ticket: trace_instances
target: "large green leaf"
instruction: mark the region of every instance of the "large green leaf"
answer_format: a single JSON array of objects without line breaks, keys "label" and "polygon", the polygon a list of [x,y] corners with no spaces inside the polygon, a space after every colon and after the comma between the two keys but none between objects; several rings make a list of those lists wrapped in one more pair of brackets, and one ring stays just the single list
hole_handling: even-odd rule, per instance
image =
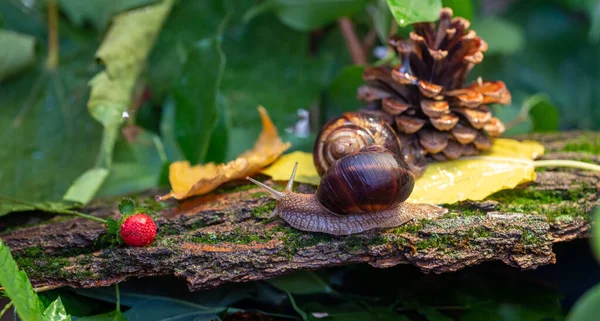
[{"label": "large green leaf", "polygon": [[173,96],[175,104],[175,113],[176,139],[187,160],[193,164],[202,163],[206,157],[212,133],[216,125],[219,114],[217,99],[218,92],[225,64],[225,58],[221,49],[221,36],[218,35],[196,43],[189,52],[182,73],[173,90]]},{"label": "large green leaf", "polygon": [[531,120],[534,132],[553,132],[558,130],[559,126],[559,112],[546,95],[538,95],[540,94],[532,96],[523,103],[529,105],[529,116]]},{"label": "large green leaf", "polygon": [[369,6],[368,10],[373,20],[373,24],[376,31],[379,39],[381,43],[387,43],[388,37],[391,30],[392,22],[393,17],[392,16],[386,0],[377,0],[374,5]]},{"label": "large green leaf", "polygon": [[507,20],[496,17],[487,17],[473,23],[472,29],[476,31],[478,35],[488,43],[488,49],[485,54],[504,54],[517,53],[524,47],[525,41],[521,27]]},{"label": "large green leaf", "polygon": [[10,76],[18,73],[35,63],[35,54],[34,50],[35,42],[35,38],[29,35],[19,33],[7,30],[0,30],[0,82]]},{"label": "large green leaf", "polygon": [[71,316],[67,314],[66,310],[64,306],[60,297],[59,297],[54,301],[45,309],[44,314],[44,321],[71,321]]},{"label": "large green leaf", "polygon": [[122,11],[149,4],[158,0],[89,0],[85,1],[75,0],[59,0],[60,7],[74,24],[81,26],[86,22],[90,22],[96,29],[100,30],[105,27],[112,16]]},{"label": "large green leaf", "polygon": [[304,294],[327,293],[333,293],[334,291],[331,287],[314,273],[315,272],[298,272],[272,279],[268,280],[267,282],[281,290],[294,294]]},{"label": "large green leaf", "polygon": [[112,311],[110,312],[98,315],[88,316],[76,319],[78,320],[76,321],[128,321],[128,319],[124,316],[122,312],[118,311]]},{"label": "large green leaf", "polygon": [[140,128],[134,126],[130,128],[134,131],[139,131],[134,136],[132,142],[123,137],[117,141],[114,154],[114,161],[109,175],[97,194],[98,197],[115,196],[141,191],[158,185],[161,172],[161,169],[167,161],[163,145],[161,139],[155,134]]},{"label": "large green leaf", "polygon": [[96,54],[96,58],[105,63],[106,69],[98,74],[90,81],[91,91],[88,107],[90,114],[104,126],[104,132],[95,168],[89,170],[83,174],[74,183],[69,192],[63,198],[85,204],[89,202],[103,183],[112,164],[113,149],[119,134],[119,129],[124,120],[123,115],[130,103],[132,91],[139,74],[145,65],[146,59],[154,43],[156,37],[173,4],[173,0],[163,0],[157,4],[123,13],[116,17],[112,26]]},{"label": "large green leaf", "polygon": [[413,23],[435,21],[439,17],[439,13],[442,6],[441,0],[387,0],[388,5],[395,19],[400,26],[406,26]]},{"label": "large green leaf", "polygon": [[596,320],[600,314],[600,283],[584,293],[582,297],[578,299],[566,319],[568,321],[587,321]]},{"label": "large green leaf", "polygon": [[[223,43],[224,51],[227,57],[227,66],[224,74],[221,90],[230,109],[231,121],[230,148],[226,159],[232,159],[253,145],[260,132],[260,119],[256,109],[258,105],[264,106],[278,128],[284,140],[288,140],[283,129],[292,125],[298,120],[297,111],[301,109],[310,109],[312,105],[318,102],[320,91],[328,82],[327,77],[333,71],[328,68],[335,62],[348,61],[338,55],[339,48],[345,52],[346,48],[337,46],[332,50],[320,55],[310,56],[310,42],[309,34],[295,31],[281,24],[273,17],[266,15],[255,18],[248,25],[239,25],[231,32]],[[293,41],[283,41],[279,39],[293,39]]]},{"label": "large green leaf", "polygon": [[442,5],[445,7],[450,7],[453,11],[455,17],[462,17],[471,21],[473,12],[473,8],[471,0],[442,0]]},{"label": "large green leaf", "polygon": [[31,211],[38,210],[50,212],[58,212],[62,210],[67,210],[81,206],[80,204],[66,201],[57,201],[37,202],[33,203],[21,200],[3,197],[4,196],[0,195],[0,216],[15,212]]},{"label": "large green leaf", "polygon": [[43,316],[41,308],[41,303],[24,271],[20,271],[10,252],[9,248],[0,240],[0,284],[4,289],[5,294],[11,299],[19,316],[22,320],[35,321],[43,321]]},{"label": "large green leaf", "polygon": [[0,194],[14,198],[30,201],[56,200],[61,198],[73,180],[87,168],[93,165],[96,154],[89,149],[99,144],[100,128],[85,111],[86,83],[91,75],[88,71],[93,69],[92,51],[65,39],[65,49],[60,51],[71,58],[63,60],[56,71],[47,71],[39,69],[32,73],[25,74],[0,86],[0,102],[2,109],[0,116],[0,161],[0,182]]},{"label": "large green leaf", "polygon": [[219,113],[217,122],[212,134],[204,161],[205,163],[210,162],[221,163],[225,162],[229,143],[229,132],[231,128],[230,118],[228,110],[229,107],[225,104],[224,98],[219,93],[217,101]]},{"label": "large green leaf", "polygon": [[340,115],[345,112],[357,111],[364,103],[356,98],[357,88],[364,83],[362,76],[364,68],[365,67],[352,65],[341,69],[329,86],[325,96],[325,104],[327,113],[323,116],[326,120]]},{"label": "large green leaf", "polygon": [[593,220],[594,224],[592,225],[591,240],[591,245],[593,252],[594,256],[595,256],[597,261],[600,263],[600,206],[596,207],[593,213]]},{"label": "large green leaf", "polygon": [[294,0],[267,0],[257,5],[248,11],[245,16],[246,22],[259,14],[266,12],[274,12],[282,22],[295,29],[303,31],[309,31],[323,26],[336,20],[341,17],[351,16],[363,10],[367,2],[364,0],[306,0],[302,1]]}]

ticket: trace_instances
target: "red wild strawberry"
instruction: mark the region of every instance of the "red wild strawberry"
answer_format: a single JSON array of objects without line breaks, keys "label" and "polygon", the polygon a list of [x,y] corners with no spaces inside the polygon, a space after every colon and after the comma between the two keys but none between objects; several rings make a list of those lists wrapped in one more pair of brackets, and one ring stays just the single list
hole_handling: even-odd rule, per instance
[{"label": "red wild strawberry", "polygon": [[146,214],[141,213],[128,217],[121,226],[120,234],[126,245],[133,246],[145,246],[150,244],[155,237],[157,228],[153,220]]}]

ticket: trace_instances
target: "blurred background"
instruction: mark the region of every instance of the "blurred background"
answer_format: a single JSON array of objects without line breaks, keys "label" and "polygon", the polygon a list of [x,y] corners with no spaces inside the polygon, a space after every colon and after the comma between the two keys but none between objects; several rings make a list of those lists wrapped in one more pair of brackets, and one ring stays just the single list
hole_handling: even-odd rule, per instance
[{"label": "blurred background", "polygon": [[[356,98],[356,89],[361,83],[362,68],[351,55],[342,29],[349,27],[364,49],[364,58],[369,65],[394,60],[386,49],[385,39],[392,31],[406,36],[412,28],[396,26],[385,0],[303,1],[272,0],[268,1],[176,1],[162,26],[157,26],[158,36],[132,90],[124,127],[119,132],[114,148],[101,145],[103,126],[91,117],[86,108],[90,93],[89,80],[104,68],[93,56],[107,33],[112,16],[122,11],[152,4],[152,0],[95,1],[57,0],[59,49],[57,69],[48,71],[48,0],[1,0],[0,5],[0,26],[3,33],[0,43],[0,153],[0,194],[28,200],[46,200],[60,198],[76,178],[105,158],[112,159],[111,171],[95,196],[117,195],[166,184],[166,163],[186,158],[193,163],[230,160],[252,146],[260,130],[257,105],[265,106],[283,137],[293,143],[292,149],[311,150],[316,132],[327,119],[362,106]],[[496,114],[511,127],[506,134],[520,134],[532,131],[600,129],[599,91],[600,7],[594,0],[447,0],[442,4],[452,7],[456,15],[472,20],[472,28],[490,45],[483,62],[475,67],[468,77],[505,81],[513,96],[512,106],[495,108]],[[349,17],[341,28],[340,17]]]},{"label": "blurred background", "polygon": [[[106,68],[95,54],[107,38],[112,18],[121,12],[162,2],[153,0],[0,0],[0,195],[32,202],[60,200],[77,178],[91,168],[107,167],[106,177],[97,180],[91,197],[117,196],[152,188],[168,188],[168,163],[186,159],[192,163],[227,162],[252,146],[261,129],[257,105],[265,106],[284,140],[293,142],[291,150],[311,151],[316,133],[327,119],[362,107],[356,96],[364,65],[395,61],[384,41],[391,32],[406,36],[412,28],[395,24],[386,0],[229,0],[175,0],[162,25],[156,25],[157,35],[146,60],[141,58],[139,76],[132,85],[118,83],[102,93],[105,105],[127,102],[123,112],[109,120],[101,111],[90,109],[90,80]],[[473,29],[490,45],[483,62],[474,68],[467,79],[504,80],[513,97],[511,106],[494,106],[494,112],[510,127],[506,135],[554,131],[600,129],[600,1],[589,0],[444,0],[442,5],[452,7],[454,14],[471,20]],[[501,274],[515,282],[507,284],[506,296],[523,290],[512,285],[531,282],[537,287],[533,296],[552,306],[527,303],[537,314],[522,307],[517,311],[494,300],[470,302],[469,296],[459,304],[482,304],[493,302],[498,320],[560,320],[576,298],[597,281],[597,276],[586,278],[596,267],[585,244],[579,241],[572,249],[561,245],[562,253],[574,263],[523,274],[501,268],[501,273],[482,267],[462,273],[448,283],[450,289],[462,278],[472,285]],[[336,278],[356,278],[357,272],[352,269],[321,272],[321,276],[333,284]],[[127,45],[128,35],[158,22],[142,17],[139,24],[129,26],[118,36]],[[387,270],[381,277],[416,272],[407,267]],[[111,61],[116,64],[138,53],[136,46]],[[416,7],[425,13],[435,1],[421,1]],[[575,270],[580,277],[573,283],[563,278]],[[362,56],[348,48],[357,39]],[[439,291],[435,284],[427,283],[432,291]],[[477,313],[470,320],[484,320]],[[433,315],[430,320],[449,320]],[[319,293],[330,291],[320,286]],[[576,258],[585,258],[580,266]]]}]

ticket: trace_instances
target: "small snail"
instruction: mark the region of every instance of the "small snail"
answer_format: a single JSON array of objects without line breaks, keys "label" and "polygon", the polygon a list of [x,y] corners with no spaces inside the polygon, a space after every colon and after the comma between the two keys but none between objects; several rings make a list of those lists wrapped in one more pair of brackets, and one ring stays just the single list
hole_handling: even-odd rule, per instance
[{"label": "small snail", "polygon": [[399,226],[412,219],[433,218],[444,214],[447,210],[433,205],[404,203],[412,191],[415,179],[402,158],[379,145],[371,145],[360,149],[357,153],[351,154],[334,161],[324,173],[316,194],[299,194],[292,191],[297,164],[294,168],[284,191],[280,192],[249,177],[247,179],[267,190],[278,202],[271,217],[277,215],[293,227],[305,231],[325,233],[338,236],[359,233],[378,228],[389,228]]}]

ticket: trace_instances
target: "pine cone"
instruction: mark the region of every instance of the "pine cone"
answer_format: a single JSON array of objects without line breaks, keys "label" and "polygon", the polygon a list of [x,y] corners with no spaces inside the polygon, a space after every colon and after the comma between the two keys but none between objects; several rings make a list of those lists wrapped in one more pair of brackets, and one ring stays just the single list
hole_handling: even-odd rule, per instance
[{"label": "pine cone", "polygon": [[493,117],[487,105],[493,103],[510,104],[511,96],[503,81],[489,82],[479,80],[465,87],[463,83],[469,71],[483,60],[483,54],[487,49],[487,43],[472,30],[467,30],[471,22],[461,17],[452,18],[453,12],[448,8],[442,8],[438,23],[418,23],[413,25],[414,31],[410,33],[410,40],[392,36],[388,42],[396,51],[401,59],[401,64],[396,66],[370,67],[366,68],[362,78],[368,82],[358,89],[358,99],[369,102],[364,110],[375,110],[391,121],[403,144],[403,151],[407,161],[417,176],[421,176],[430,159],[441,160],[454,159],[464,155],[474,155],[491,147],[491,138],[499,136],[504,132],[504,126],[498,118]]}]

